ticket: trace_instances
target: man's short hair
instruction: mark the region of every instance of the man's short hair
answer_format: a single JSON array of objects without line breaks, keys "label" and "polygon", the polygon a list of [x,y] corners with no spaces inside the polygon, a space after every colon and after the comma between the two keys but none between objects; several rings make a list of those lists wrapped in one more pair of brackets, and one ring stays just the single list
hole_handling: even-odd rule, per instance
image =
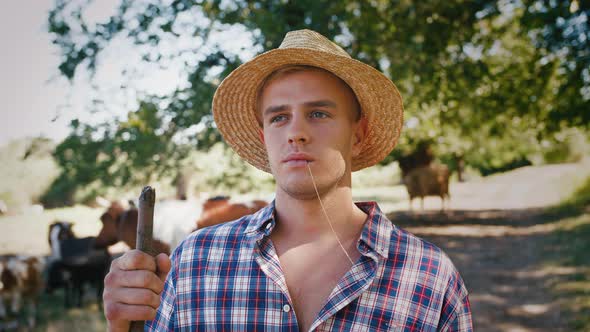
[{"label": "man's short hair", "polygon": [[346,89],[353,95],[353,102],[354,118],[355,122],[360,120],[362,115],[361,108],[356,95],[350,86],[346,82],[336,75],[329,71],[318,67],[306,65],[287,65],[276,70],[269,74],[262,83],[258,91],[257,100],[257,118],[260,126],[262,127],[262,120],[260,106],[260,100],[263,90],[274,80],[287,75],[295,73],[309,71],[326,73],[337,79],[343,86]]}]

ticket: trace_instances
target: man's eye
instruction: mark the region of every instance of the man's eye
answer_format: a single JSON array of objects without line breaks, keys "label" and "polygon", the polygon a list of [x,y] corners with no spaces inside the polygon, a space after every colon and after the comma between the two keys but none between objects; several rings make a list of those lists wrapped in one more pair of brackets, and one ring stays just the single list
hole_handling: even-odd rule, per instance
[{"label": "man's eye", "polygon": [[326,113],[319,111],[314,111],[309,115],[313,118],[326,118],[328,115]]},{"label": "man's eye", "polygon": [[283,121],[286,117],[283,115],[279,115],[272,117],[270,120],[271,123],[280,122],[278,121]]}]

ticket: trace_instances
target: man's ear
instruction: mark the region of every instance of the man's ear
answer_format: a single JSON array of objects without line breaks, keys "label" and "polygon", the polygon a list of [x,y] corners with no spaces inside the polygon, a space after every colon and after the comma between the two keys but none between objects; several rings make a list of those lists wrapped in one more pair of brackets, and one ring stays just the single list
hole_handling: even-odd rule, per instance
[{"label": "man's ear", "polygon": [[368,121],[366,117],[362,116],[360,120],[355,124],[355,130],[353,134],[352,156],[355,157],[359,155],[361,151],[364,144],[365,139],[367,135]]},{"label": "man's ear", "polygon": [[259,137],[262,143],[264,144],[265,142],[264,133],[262,128],[257,129],[259,130],[258,135],[259,133]]}]

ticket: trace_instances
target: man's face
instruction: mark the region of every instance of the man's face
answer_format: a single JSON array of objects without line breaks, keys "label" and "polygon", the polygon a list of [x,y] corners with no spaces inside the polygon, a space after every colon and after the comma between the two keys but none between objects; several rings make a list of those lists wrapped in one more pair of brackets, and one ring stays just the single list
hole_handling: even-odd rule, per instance
[{"label": "man's face", "polygon": [[331,74],[315,71],[303,71],[281,75],[268,83],[260,95],[259,104],[263,126],[263,136],[271,169],[279,189],[294,197],[302,199],[312,199],[316,196],[307,165],[311,168],[320,195],[339,185],[350,185],[350,170],[351,158],[360,152],[360,146],[364,134],[363,121],[355,121],[354,98],[352,93],[344,84]]}]

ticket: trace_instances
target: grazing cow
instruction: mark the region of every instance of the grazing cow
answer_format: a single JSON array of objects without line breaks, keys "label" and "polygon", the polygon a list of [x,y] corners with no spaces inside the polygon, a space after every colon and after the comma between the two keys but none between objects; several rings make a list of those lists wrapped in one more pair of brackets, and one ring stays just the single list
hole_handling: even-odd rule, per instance
[{"label": "grazing cow", "polygon": [[[9,312],[5,306],[10,303],[10,313],[16,317],[14,323],[18,329],[19,321],[19,317],[22,313],[23,307],[27,306],[27,315],[26,319],[29,328],[33,328],[36,324],[38,301],[44,285],[42,275],[44,260],[38,257],[9,255],[2,255],[0,258],[0,318],[2,322],[6,321],[9,316]],[[0,330],[4,330],[3,325],[0,325]]]},{"label": "grazing cow", "polygon": [[50,246],[52,250],[47,270],[48,278],[46,291],[50,293],[57,288],[62,287],[65,289],[64,305],[68,307],[73,304],[81,307],[84,289],[84,284],[88,283],[96,289],[98,302],[102,299],[103,281],[109,267],[111,259],[105,249],[95,249],[95,237],[76,238],[71,230],[71,223],[61,222],[56,222],[50,225],[49,232]]},{"label": "grazing cow", "polygon": [[[138,210],[134,207],[123,211],[114,220],[108,215],[101,216],[103,227],[97,237],[97,247],[111,246],[122,240],[130,249],[136,249],[136,234],[138,219]],[[152,246],[154,253],[163,253],[170,254],[170,246],[167,244],[157,239],[153,239]],[[157,234],[155,230],[153,234]]]},{"label": "grazing cow", "polygon": [[204,209],[203,213],[197,222],[197,229],[206,227],[233,220],[238,219],[243,216],[254,213],[268,205],[267,201],[259,200],[255,200],[248,202],[231,202],[228,197],[224,199],[218,199],[215,205],[210,205],[209,209]]},{"label": "grazing cow", "polygon": [[114,211],[111,207],[117,203],[113,203],[99,218],[102,223],[102,227],[97,236],[95,245],[100,248],[105,248],[109,246],[113,245],[119,241],[117,236],[118,222],[119,217],[126,209],[123,208],[119,211]]},{"label": "grazing cow", "polygon": [[410,198],[409,205],[411,211],[413,198],[420,197],[421,199],[421,209],[424,210],[424,197],[433,195],[441,197],[441,210],[444,210],[445,204],[445,198],[450,199],[449,190],[449,177],[450,173],[448,168],[446,165],[434,164],[410,170],[408,174],[404,176],[403,180],[408,192]]}]

